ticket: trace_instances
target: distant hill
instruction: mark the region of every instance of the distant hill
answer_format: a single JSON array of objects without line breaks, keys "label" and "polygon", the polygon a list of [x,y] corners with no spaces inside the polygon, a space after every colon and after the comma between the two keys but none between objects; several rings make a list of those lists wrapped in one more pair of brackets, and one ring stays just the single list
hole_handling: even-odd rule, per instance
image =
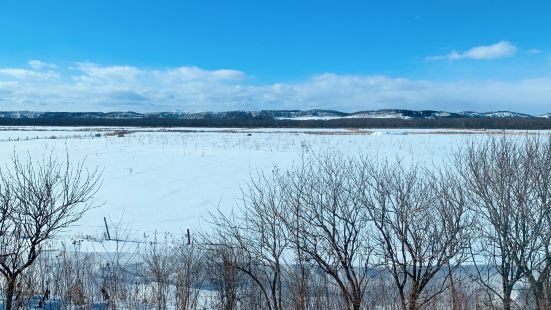
[{"label": "distant hill", "polygon": [[249,111],[205,112],[163,112],[147,113],[125,112],[42,112],[24,111],[0,112],[0,118],[17,119],[34,119],[38,118],[65,119],[138,119],[151,118],[174,119],[224,119],[247,118],[279,119],[300,120],[326,120],[344,118],[385,118],[408,119],[431,119],[454,118],[499,118],[536,117],[551,118],[551,113],[540,115],[532,115],[507,111],[482,112],[473,112],[469,111],[461,112],[451,112],[427,110],[419,110],[387,109],[353,112],[349,113],[331,110],[315,110],[273,110]]},{"label": "distant hill", "polygon": [[345,112],[316,109],[312,110],[273,110],[251,111],[203,112],[163,112],[147,113],[125,112],[57,112],[13,111],[0,112],[0,125],[59,126],[143,126],[162,127],[166,126],[207,127],[297,127],[330,128],[344,127],[353,128],[458,128],[503,129],[551,129],[551,113],[540,115],[532,115],[507,111],[477,112],[468,111],[462,112],[453,112],[426,110],[419,110],[387,109],[352,112]]},{"label": "distant hill", "polygon": [[441,111],[425,110],[418,111],[414,110],[390,109],[382,109],[380,110],[362,111],[349,113],[327,110],[290,111],[262,111],[272,114],[275,118],[284,119],[327,119],[350,118],[375,118],[418,119],[432,119],[455,118],[504,118],[527,117],[540,117],[525,114],[507,111],[483,112],[483,113],[467,111],[458,113]]}]

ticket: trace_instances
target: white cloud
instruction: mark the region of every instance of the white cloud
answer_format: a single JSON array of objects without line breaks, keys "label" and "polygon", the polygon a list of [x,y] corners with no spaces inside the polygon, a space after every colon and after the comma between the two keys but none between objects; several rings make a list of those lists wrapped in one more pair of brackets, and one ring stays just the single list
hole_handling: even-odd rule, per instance
[{"label": "white cloud", "polygon": [[[278,83],[261,85],[249,83],[245,73],[235,70],[207,70],[196,67],[180,67],[161,69],[151,69],[128,66],[104,66],[88,62],[76,64],[71,70],[60,68],[46,72],[19,68],[0,68],[0,110],[101,111],[211,111],[277,109],[305,109],[320,108],[350,111],[389,108],[447,110],[452,111],[473,110],[477,111],[508,110],[531,113],[551,112],[551,76],[534,79],[522,79],[511,81],[467,81],[445,82],[399,78],[377,75],[340,75],[329,73],[318,75],[299,83]],[[47,78],[50,74],[56,78]]]},{"label": "white cloud", "polygon": [[448,59],[446,60],[455,61],[465,59],[482,60],[486,60],[500,58],[510,57],[516,54],[517,50],[517,47],[511,43],[507,41],[501,41],[491,45],[478,46],[462,52],[455,51],[455,50],[446,55],[430,56],[425,59],[433,61]]},{"label": "white cloud", "polygon": [[167,78],[178,81],[204,80],[213,81],[222,81],[241,80],[245,78],[245,74],[241,71],[224,69],[220,70],[214,70],[210,71],[206,70],[193,66],[189,67],[179,67],[171,69],[164,71],[156,71],[156,75],[160,77]]},{"label": "white cloud", "polygon": [[58,74],[54,72],[42,72],[38,71],[19,68],[0,68],[0,76],[4,76],[11,77],[17,79],[48,79],[57,78]]},{"label": "white cloud", "polygon": [[78,71],[76,75],[72,77],[77,83],[77,85],[91,86],[92,85],[106,86],[130,84],[134,84],[142,73],[142,70],[131,66],[100,66],[96,64],[88,62],[83,63],[78,63],[71,69]]},{"label": "white cloud", "polygon": [[57,65],[50,63],[43,62],[39,60],[30,60],[28,63],[31,68],[35,70],[49,69],[53,69],[57,68]]},{"label": "white cloud", "polygon": [[540,54],[542,51],[538,49],[534,48],[530,49],[528,49],[527,52],[529,54]]}]

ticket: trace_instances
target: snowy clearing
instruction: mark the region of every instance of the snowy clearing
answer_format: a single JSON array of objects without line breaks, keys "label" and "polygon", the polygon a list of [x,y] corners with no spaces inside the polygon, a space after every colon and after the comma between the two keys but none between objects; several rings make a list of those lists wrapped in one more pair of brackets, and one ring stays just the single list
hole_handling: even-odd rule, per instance
[{"label": "snowy clearing", "polygon": [[[488,131],[384,129],[349,130],[345,129],[326,130],[314,129],[235,129],[213,128],[124,128],[96,127],[92,128],[36,127],[0,127],[0,162],[5,166],[14,152],[21,156],[27,153],[36,158],[52,149],[55,155],[63,155],[66,148],[74,161],[85,158],[89,167],[99,166],[103,171],[103,184],[95,199],[99,206],[86,214],[77,226],[66,233],[100,236],[104,232],[103,217],[117,221],[122,217],[135,234],[140,235],[157,231],[183,234],[188,228],[195,231],[205,225],[205,219],[218,208],[227,211],[239,204],[241,186],[247,183],[250,177],[261,171],[268,172],[275,166],[284,169],[296,163],[304,152],[330,150],[352,155],[361,153],[380,158],[401,158],[437,165],[456,148],[469,139],[484,138],[489,133],[503,135],[503,131]],[[524,134],[520,131],[507,131],[506,134]],[[549,131],[531,132],[548,135]]]}]

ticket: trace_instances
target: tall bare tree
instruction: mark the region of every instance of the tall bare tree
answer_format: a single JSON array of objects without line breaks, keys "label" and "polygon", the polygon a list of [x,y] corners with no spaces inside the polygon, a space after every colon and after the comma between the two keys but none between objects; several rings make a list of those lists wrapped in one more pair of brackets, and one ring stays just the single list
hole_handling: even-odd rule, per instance
[{"label": "tall bare tree", "polygon": [[468,228],[470,224],[465,202],[460,186],[451,181],[442,173],[438,174],[431,173],[415,165],[407,168],[400,162],[375,165],[370,160],[364,160],[358,169],[360,173],[356,183],[364,188],[359,199],[368,212],[374,229],[372,234],[376,244],[376,256],[381,264],[389,271],[397,288],[402,309],[416,310],[421,309],[447,288],[446,278],[462,264],[464,251],[467,247],[470,236]]},{"label": "tall bare tree", "polygon": [[347,309],[361,309],[365,296],[366,289],[369,279],[371,247],[369,242],[368,225],[368,219],[364,210],[356,197],[357,187],[352,177],[356,168],[353,161],[336,153],[325,153],[318,156],[307,156],[299,167],[289,172],[286,183],[287,211],[283,215],[285,224],[290,232],[292,246],[309,260],[313,262],[330,277],[342,295],[344,304]]},{"label": "tall bare tree", "polygon": [[[285,308],[283,304],[283,295],[282,280],[284,269],[284,254],[288,247],[287,237],[279,216],[283,209],[282,186],[278,185],[281,180],[278,173],[273,173],[271,177],[261,175],[251,181],[247,187],[243,189],[244,204],[239,213],[226,216],[220,212],[212,218],[215,237],[206,242],[212,244],[215,250],[225,246],[235,254],[237,259],[233,261],[234,267],[249,277],[258,287],[265,301],[264,308],[271,310],[280,310]],[[220,253],[227,253],[227,250]]]},{"label": "tall bare tree", "polygon": [[[477,269],[479,281],[493,294],[501,298],[503,309],[509,309],[513,306],[512,293],[516,285],[525,278],[529,281],[537,309],[547,309],[549,305],[546,300],[544,286],[548,282],[551,269],[550,241],[551,228],[549,220],[551,215],[551,169],[548,164],[551,157],[551,147],[550,142],[539,137],[495,137],[484,141],[472,142],[456,154],[455,161],[461,180],[469,194],[469,202],[473,207],[480,221],[479,230],[479,240],[473,244],[474,266],[480,260],[491,268]],[[498,290],[492,286],[496,276],[502,284]]]},{"label": "tall bare tree", "polygon": [[516,249],[528,249],[523,251],[514,251],[517,261],[522,267],[525,276],[530,284],[536,307],[541,310],[551,308],[551,302],[551,201],[551,138],[536,137],[526,140],[522,149],[523,166],[528,170],[529,178],[525,181],[529,182],[530,192],[525,196],[526,202],[521,209],[519,208],[523,233],[515,239],[514,245]]},{"label": "tall bare tree", "polygon": [[93,170],[86,170],[84,160],[73,165],[68,156],[63,160],[57,160],[51,153],[40,160],[35,160],[29,156],[23,160],[14,153],[10,166],[0,169],[0,201],[2,205],[2,213],[0,243],[0,271],[7,281],[5,309],[11,309],[17,281],[22,272],[32,265],[40,254],[44,244],[62,230],[79,220],[93,205],[91,200],[98,189],[100,184],[100,173],[97,169]]}]

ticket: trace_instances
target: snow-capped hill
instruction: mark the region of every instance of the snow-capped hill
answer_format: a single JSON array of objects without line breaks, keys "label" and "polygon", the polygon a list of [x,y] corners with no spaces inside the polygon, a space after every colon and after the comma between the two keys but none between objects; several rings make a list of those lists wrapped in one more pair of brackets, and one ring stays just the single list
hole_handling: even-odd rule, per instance
[{"label": "snow-capped hill", "polygon": [[504,118],[515,118],[521,117],[519,118],[533,117],[530,115],[521,113],[506,111],[497,111],[495,112],[490,112],[484,113],[485,115],[485,117]]},{"label": "snow-capped hill", "polygon": [[477,112],[468,111],[460,112],[454,112],[427,110],[386,109],[351,112],[343,112],[331,110],[312,109],[314,110],[272,110],[248,111],[202,112],[156,112],[148,113],[126,112],[48,112],[16,111],[0,112],[0,119],[30,119],[53,120],[144,120],[199,120],[227,120],[231,121],[254,120],[324,120],[347,119],[402,119],[406,120],[415,119],[440,119],[463,118],[551,118],[551,113],[535,116],[522,113],[507,111]]},{"label": "snow-capped hill", "polygon": [[[274,119],[287,120],[321,120],[344,119],[368,119],[377,118],[400,119],[435,119],[458,118],[527,118],[535,116],[522,113],[507,111],[477,112],[470,111],[458,112],[454,112],[427,110],[419,110],[387,109],[381,109],[379,110],[370,110],[347,113],[343,112],[328,110],[287,111],[262,111],[265,113],[274,117]],[[551,113],[549,113],[547,117],[551,117]]]},{"label": "snow-capped hill", "polygon": [[449,118],[456,114],[443,111],[437,111],[427,110],[419,111],[395,109],[383,109],[379,110],[371,110],[347,113],[343,112],[328,110],[289,111],[263,111],[266,113],[271,114],[277,119],[311,120],[325,120],[346,118],[347,119],[377,118],[400,119],[424,119]]},{"label": "snow-capped hill", "polygon": [[7,112],[0,112],[0,118],[22,119],[51,118],[65,118],[88,119],[133,119],[142,118],[145,116],[139,113],[133,112],[65,112],[44,112],[22,111],[9,111]]},{"label": "snow-capped hill", "polygon": [[311,119],[309,120],[332,119],[339,118],[348,116],[350,113],[338,112],[340,111],[326,110],[315,109],[313,110],[308,110],[304,111],[298,110],[266,110],[259,112],[271,116],[276,119],[285,119],[306,120]]},{"label": "snow-capped hill", "polygon": [[466,111],[457,113],[463,117],[480,118],[486,118],[484,117],[493,118],[519,118],[534,117],[530,115],[522,113],[507,111],[503,111],[483,112],[479,112]]},{"label": "snow-capped hill", "polygon": [[39,112],[21,111],[14,111],[12,112],[0,112],[0,118],[10,118],[14,119],[31,118],[35,118],[39,117],[44,113]]},{"label": "snow-capped hill", "polygon": [[396,110],[378,110],[376,111],[369,111],[352,113],[349,115],[345,117],[348,118],[386,118],[407,119],[411,119],[411,115],[410,117],[407,113],[402,113],[402,111]]},{"label": "snow-capped hill", "polygon": [[389,109],[378,110],[366,111],[350,113],[349,118],[384,118],[407,119],[430,119],[445,118],[458,117],[458,114],[442,111],[425,110],[417,111],[411,110]]}]

